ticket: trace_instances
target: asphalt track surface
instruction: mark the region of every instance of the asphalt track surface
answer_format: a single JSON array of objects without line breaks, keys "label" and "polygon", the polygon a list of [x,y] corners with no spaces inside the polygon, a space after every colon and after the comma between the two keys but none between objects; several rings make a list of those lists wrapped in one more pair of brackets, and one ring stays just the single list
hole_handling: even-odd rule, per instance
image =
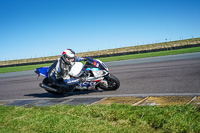
[{"label": "asphalt track surface", "polygon": [[[115,91],[92,91],[74,92],[70,94],[67,98],[98,98],[104,97],[121,96],[146,96],[153,95],[151,96],[178,95],[191,95],[200,96],[200,53],[191,53],[189,54],[185,54],[165,56],[130,60],[110,62],[106,63],[109,68],[111,74],[112,74],[119,78],[121,85],[119,89]],[[16,72],[12,73],[0,74],[0,100],[22,99],[26,100],[43,99],[62,99],[63,97],[53,95],[47,92],[43,89],[39,87],[39,83],[44,79],[41,76],[37,81],[37,75],[32,71],[26,71],[24,72]]]}]

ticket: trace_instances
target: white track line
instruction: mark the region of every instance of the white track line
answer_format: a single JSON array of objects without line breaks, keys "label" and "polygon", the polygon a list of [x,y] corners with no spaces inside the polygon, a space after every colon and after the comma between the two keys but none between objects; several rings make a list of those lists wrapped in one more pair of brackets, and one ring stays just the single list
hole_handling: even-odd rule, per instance
[{"label": "white track line", "polygon": [[0,102],[7,101],[25,100],[44,100],[63,99],[63,100],[65,99],[68,100],[66,99],[86,98],[98,98],[113,97],[135,97],[133,96],[140,97],[155,96],[200,96],[200,93],[151,93],[147,94],[125,94],[109,95],[98,95],[82,96],[72,96],[57,98],[37,98],[21,99],[12,99],[4,100],[0,100]]}]

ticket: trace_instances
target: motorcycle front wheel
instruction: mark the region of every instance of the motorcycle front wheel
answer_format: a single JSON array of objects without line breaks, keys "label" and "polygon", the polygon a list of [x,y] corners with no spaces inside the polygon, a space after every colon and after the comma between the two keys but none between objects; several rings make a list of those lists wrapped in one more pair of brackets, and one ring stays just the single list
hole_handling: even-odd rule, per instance
[{"label": "motorcycle front wheel", "polygon": [[111,74],[109,75],[111,76],[106,77],[105,80],[107,81],[108,85],[107,87],[100,83],[100,84],[97,85],[99,86],[96,86],[105,91],[112,91],[117,90],[120,86],[120,82],[118,78]]}]

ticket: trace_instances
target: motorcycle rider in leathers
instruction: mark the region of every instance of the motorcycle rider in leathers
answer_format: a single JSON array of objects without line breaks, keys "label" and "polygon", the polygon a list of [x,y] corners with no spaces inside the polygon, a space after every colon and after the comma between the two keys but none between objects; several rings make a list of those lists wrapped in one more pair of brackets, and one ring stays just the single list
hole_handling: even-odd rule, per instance
[{"label": "motorcycle rider in leathers", "polygon": [[73,89],[73,86],[77,84],[86,80],[85,77],[75,78],[71,78],[69,74],[69,72],[74,62],[86,61],[86,58],[81,58],[76,56],[74,51],[71,49],[67,49],[63,51],[62,56],[55,61],[50,67],[48,73],[48,78],[51,84],[54,85],[60,86],[62,88]]}]

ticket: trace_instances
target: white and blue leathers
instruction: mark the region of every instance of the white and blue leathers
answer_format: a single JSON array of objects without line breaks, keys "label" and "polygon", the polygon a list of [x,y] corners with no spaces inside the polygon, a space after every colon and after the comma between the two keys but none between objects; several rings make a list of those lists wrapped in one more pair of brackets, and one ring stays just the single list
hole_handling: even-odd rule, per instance
[{"label": "white and blue leathers", "polygon": [[[67,62],[63,60],[63,58],[59,57],[61,58],[59,58],[53,63],[49,69],[48,74],[49,81],[53,83],[54,84],[56,84],[61,81],[61,82],[64,81],[66,85],[70,86],[73,85],[74,85],[80,82],[80,79],[76,78],[71,78],[69,74],[70,69],[73,64],[73,62],[71,62],[65,63]],[[84,61],[85,59],[86,58],[76,57],[76,55],[74,58],[76,63],[77,62]]]}]

